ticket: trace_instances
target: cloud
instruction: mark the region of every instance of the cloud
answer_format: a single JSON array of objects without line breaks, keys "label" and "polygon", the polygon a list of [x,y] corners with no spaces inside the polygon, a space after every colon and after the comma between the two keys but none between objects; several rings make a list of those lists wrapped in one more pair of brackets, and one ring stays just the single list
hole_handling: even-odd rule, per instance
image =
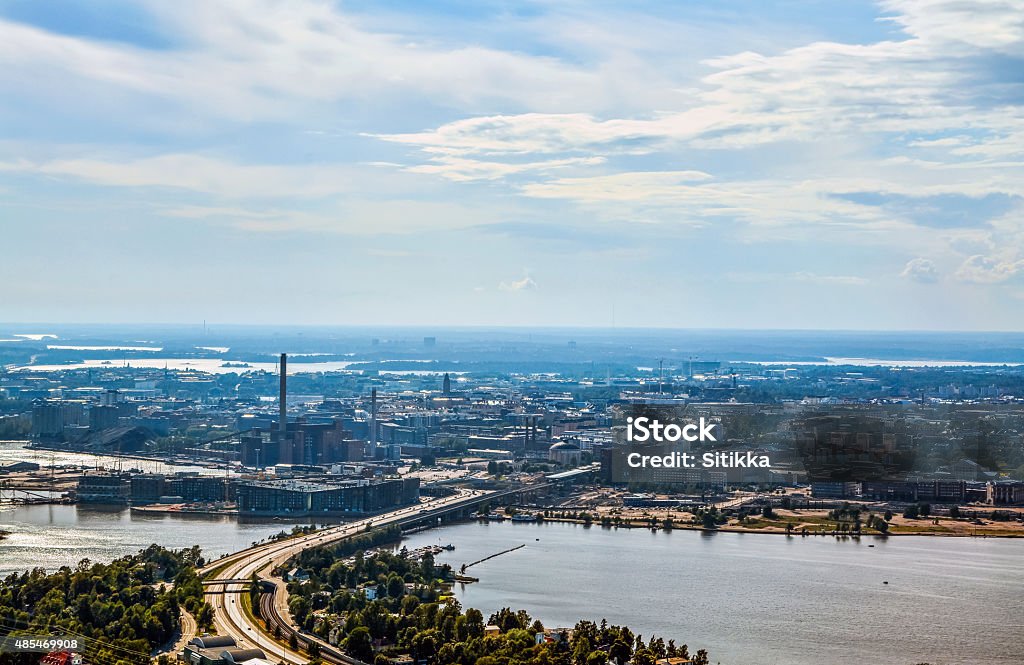
[{"label": "cloud", "polygon": [[862,286],[868,284],[869,280],[863,277],[851,275],[823,275],[802,271],[793,274],[791,278],[796,281],[853,286]]},{"label": "cloud", "polygon": [[1024,259],[1018,260],[1012,260],[998,259],[981,255],[974,255],[967,258],[954,275],[961,281],[983,284],[990,284],[1004,282],[1015,276],[1024,269]]},{"label": "cloud", "polygon": [[900,275],[901,277],[924,283],[932,283],[938,280],[939,274],[933,262],[928,259],[919,257],[908,261]]},{"label": "cloud", "polygon": [[660,200],[685,198],[696,189],[690,184],[711,179],[710,175],[701,171],[689,170],[681,171],[630,172],[587,177],[563,178],[540,183],[532,183],[522,186],[522,192],[527,196],[537,198],[566,198],[591,202],[610,201],[637,201],[652,202]]},{"label": "cloud", "polygon": [[0,162],[0,171],[33,173],[48,176],[66,177],[104,186],[121,187],[156,187],[180,189],[234,199],[285,197],[324,197],[354,191],[353,180],[366,171],[357,165],[341,164],[317,164],[287,165],[242,163],[198,154],[173,153],[137,158],[111,158],[79,157],[36,162],[25,160]]},{"label": "cloud", "polygon": [[782,281],[811,283],[822,285],[863,286],[869,284],[869,280],[863,277],[854,275],[824,275],[806,271],[799,271],[791,273],[759,272],[730,272],[725,275],[730,281],[741,283],[774,283]]},{"label": "cloud", "polygon": [[561,108],[572,105],[584,97],[592,101],[611,100],[614,93],[601,87],[601,72],[560,62],[557,58],[479,46],[466,39],[461,43],[416,42],[401,35],[364,29],[353,16],[342,13],[329,3],[312,0],[283,3],[270,0],[242,1],[182,0],[171,7],[161,2],[146,3],[153,17],[175,43],[175,48],[151,49],[54,33],[0,19],[0,60],[25,88],[39,91],[38,80],[64,80],[69,90],[90,86],[114,96],[127,93],[169,101],[227,119],[285,119],[302,105],[330,103],[339,100],[365,100],[384,94],[409,93],[453,105],[475,104],[487,100]]},{"label": "cloud", "polygon": [[1006,53],[1024,54],[1024,16],[1020,2],[1013,0],[983,0],[966,3],[961,0],[882,0],[881,5],[885,10],[896,13],[889,20],[901,26],[903,30],[924,42],[946,47],[960,45],[973,49],[984,48]]},{"label": "cloud", "polygon": [[511,292],[532,291],[537,289],[538,287],[537,283],[529,276],[525,276],[521,279],[509,282],[504,281],[500,282],[498,288],[503,291]]},{"label": "cloud", "polygon": [[518,163],[503,163],[443,155],[432,158],[432,163],[409,167],[405,170],[413,173],[436,174],[453,181],[494,180],[525,172],[545,173],[552,170],[578,166],[587,166],[600,164],[606,161],[601,157],[582,157]]},{"label": "cloud", "polygon": [[[679,107],[641,114],[527,112],[464,117],[421,132],[376,134],[380,140],[416,148],[428,164],[410,167],[451,178],[441,159],[472,159],[472,169],[495,181],[515,174],[512,185],[528,198],[565,199],[587,206],[603,201],[623,204],[620,214],[643,218],[637,211],[655,205],[676,207],[679,216],[729,216],[764,223],[862,222],[867,224],[922,223],[919,204],[872,206],[853,202],[843,205],[823,200],[832,195],[867,193],[909,198],[949,196],[977,199],[992,195],[1024,196],[1024,117],[1020,112],[1020,83],[1010,58],[1024,51],[1024,1],[996,0],[967,5],[957,0],[897,0],[882,3],[886,20],[904,32],[900,37],[861,44],[819,41],[765,54],[748,50],[703,60],[708,72]],[[606,160],[599,164],[576,163],[573,178],[558,177],[513,166],[533,155],[553,161],[598,155]],[[680,159],[695,171],[714,173],[714,183],[698,185],[676,180]],[[736,162],[725,155],[706,168],[708,151],[717,158],[724,152],[753,153],[758,159],[750,168],[722,167]],[[639,155],[672,164],[661,173],[629,167]]]}]

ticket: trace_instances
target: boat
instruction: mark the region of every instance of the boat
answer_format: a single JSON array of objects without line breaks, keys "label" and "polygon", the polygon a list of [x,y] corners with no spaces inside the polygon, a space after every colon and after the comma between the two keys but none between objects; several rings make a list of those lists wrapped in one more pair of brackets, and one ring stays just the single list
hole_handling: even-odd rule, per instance
[{"label": "boat", "polygon": [[499,513],[490,513],[485,517],[489,521],[503,521],[505,518],[505,516]]},{"label": "boat", "polygon": [[516,522],[537,522],[537,516],[531,513],[518,513],[513,515],[511,519]]},{"label": "boat", "polygon": [[453,544],[449,544],[441,547],[445,551],[453,551],[455,550],[455,546]]}]

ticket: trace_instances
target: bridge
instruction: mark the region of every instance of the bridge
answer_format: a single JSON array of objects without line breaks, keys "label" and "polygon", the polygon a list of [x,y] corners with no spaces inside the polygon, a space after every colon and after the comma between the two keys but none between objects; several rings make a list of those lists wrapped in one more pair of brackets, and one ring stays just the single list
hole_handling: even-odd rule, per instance
[{"label": "bridge", "polygon": [[[333,544],[376,527],[396,525],[405,530],[421,527],[436,526],[446,521],[471,517],[481,505],[523,502],[532,496],[550,489],[553,485],[547,482],[495,490],[459,489],[453,496],[431,499],[421,504],[402,507],[390,512],[282,540],[261,544],[208,563],[200,572],[214,576],[206,590],[206,598],[214,608],[214,623],[218,633],[233,636],[238,644],[260,648],[275,662],[307,663],[308,657],[273,639],[259,624],[243,614],[240,603],[230,599],[231,595],[248,591],[253,576],[283,565],[305,549]],[[305,647],[312,641],[317,642],[323,660],[350,665],[362,665],[317,638],[290,627],[285,621],[279,619],[283,635],[295,634],[299,644]],[[268,608],[265,617],[287,614],[287,592],[283,586],[274,593],[262,593],[261,603],[271,603],[277,608],[272,611]],[[264,579],[259,581],[265,592],[274,581]]]},{"label": "bridge", "polygon": [[549,483],[570,483],[578,481],[594,479],[599,472],[601,467],[600,463],[594,463],[588,465],[557,473],[546,475],[545,480]]}]

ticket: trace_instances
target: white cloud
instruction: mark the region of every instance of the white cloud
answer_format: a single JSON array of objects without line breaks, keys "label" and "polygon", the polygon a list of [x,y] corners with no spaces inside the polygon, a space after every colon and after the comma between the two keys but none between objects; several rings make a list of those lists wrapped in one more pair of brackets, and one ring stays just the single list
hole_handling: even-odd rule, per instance
[{"label": "white cloud", "polygon": [[439,175],[453,181],[494,180],[521,173],[545,173],[553,170],[571,167],[598,165],[606,161],[601,157],[587,157],[558,159],[518,163],[503,163],[443,155],[432,158],[431,163],[408,167],[407,172]]},{"label": "white cloud", "polygon": [[528,291],[536,290],[538,287],[537,283],[529,276],[525,276],[518,280],[507,282],[504,281],[500,282],[498,288],[503,291],[513,292]]},{"label": "white cloud", "polygon": [[690,184],[711,179],[709,174],[699,171],[657,171],[653,172],[630,172],[588,177],[562,178],[546,182],[526,184],[522,188],[523,193],[533,198],[566,198],[590,202],[611,201],[641,201],[651,203],[666,199],[679,200],[687,198],[697,188]]},{"label": "white cloud", "polygon": [[4,81],[36,94],[60,96],[51,83],[60,80],[69,92],[91,88],[91,94],[78,101],[88,103],[127,93],[173,102],[193,113],[197,108],[211,116],[234,120],[287,119],[298,110],[341,100],[366,100],[388,95],[413,94],[440,104],[463,106],[495,102],[562,111],[583,104],[604,106],[620,98],[625,91],[642,89],[637,79],[644,70],[638,66],[615,76],[623,85],[613,85],[597,66],[585,67],[547,56],[480,46],[468,37],[449,43],[366,29],[351,15],[339,11],[332,3],[310,0],[283,3],[273,0],[182,0],[173,4],[152,0],[145,4],[176,44],[174,48],[150,49],[59,34],[0,19],[0,61],[5,65]]},{"label": "white cloud", "polygon": [[854,275],[834,275],[822,274],[806,271],[800,271],[791,273],[763,272],[730,272],[725,275],[731,281],[741,283],[770,283],[783,281],[792,282],[800,282],[824,285],[857,286],[863,286],[869,284],[869,280],[863,277]]},{"label": "white cloud", "polygon": [[1024,259],[1018,260],[1010,260],[1000,259],[979,255],[974,255],[967,258],[956,272],[956,277],[962,281],[983,284],[989,284],[1003,282],[1013,277],[1024,270]]},{"label": "white cloud", "polygon": [[[714,215],[745,208],[753,191],[782,203],[794,187],[819,197],[837,193],[878,192],[923,196],[952,193],[975,197],[991,193],[1024,194],[1024,120],[1014,90],[1017,80],[993,67],[993,55],[1024,52],[1024,1],[998,0],[967,4],[954,0],[895,0],[883,3],[889,20],[904,30],[904,38],[859,44],[819,41],[768,55],[749,51],[707,59],[704,64],[712,69],[683,106],[641,116],[614,116],[591,113],[521,113],[462,118],[423,132],[377,135],[385,141],[417,147],[430,160],[474,156],[473,168],[500,179],[522,155],[604,156],[609,160],[591,180],[539,177],[519,189],[530,198],[577,198],[583,204],[606,200],[643,202],[646,193],[663,201],[672,198],[697,206],[704,199]],[[729,175],[717,172],[714,186],[690,187],[653,182],[649,172],[618,176],[648,181],[635,192],[614,185],[609,174],[624,155],[658,155],[671,164],[696,149],[742,151],[768,146],[779,149],[777,162],[761,170],[741,169],[740,183],[729,184]],[[825,219],[833,212],[876,221],[866,210],[820,203]],[[814,214],[793,214],[792,206],[773,206],[763,215],[744,213],[752,218],[776,215],[814,221]],[[700,168],[701,162],[688,158],[685,163]]]},{"label": "white cloud", "polygon": [[1020,2],[1013,0],[974,0],[967,2],[960,0],[882,0],[881,5],[885,10],[896,13],[889,20],[901,26],[906,32],[927,43],[948,47],[962,45],[975,49],[982,48],[1017,54],[1024,53],[1024,13]]},{"label": "white cloud", "polygon": [[265,165],[240,163],[208,156],[178,153],[126,159],[74,158],[53,160],[35,163],[25,160],[13,162],[0,162],[0,171],[16,171],[72,178],[100,185],[120,187],[168,187],[210,194],[228,198],[309,197],[328,196],[354,190],[351,181],[365,171],[356,165]]},{"label": "white cloud", "polygon": [[928,259],[919,257],[909,260],[899,276],[916,281],[926,283],[932,283],[938,280],[939,274],[933,262]]}]

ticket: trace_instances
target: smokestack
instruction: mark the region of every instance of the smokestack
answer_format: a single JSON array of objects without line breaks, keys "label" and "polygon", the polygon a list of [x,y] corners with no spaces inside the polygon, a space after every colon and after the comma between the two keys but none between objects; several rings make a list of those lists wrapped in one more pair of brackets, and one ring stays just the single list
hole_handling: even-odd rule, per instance
[{"label": "smokestack", "polygon": [[279,362],[280,372],[279,407],[279,441],[283,446],[287,433],[287,354],[281,353]]},{"label": "smokestack", "polygon": [[370,438],[371,448],[376,455],[377,432],[376,428],[377,418],[377,392],[376,388],[371,388],[371,409]]}]

